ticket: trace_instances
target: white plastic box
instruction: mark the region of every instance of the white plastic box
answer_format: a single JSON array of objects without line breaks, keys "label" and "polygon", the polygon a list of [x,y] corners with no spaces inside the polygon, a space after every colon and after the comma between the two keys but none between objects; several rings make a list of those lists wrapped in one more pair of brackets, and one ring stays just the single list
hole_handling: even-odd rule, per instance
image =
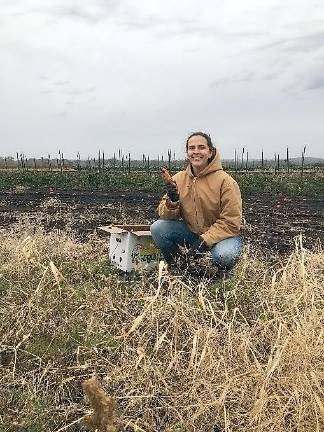
[{"label": "white plastic box", "polygon": [[119,269],[125,272],[129,272],[133,270],[156,267],[158,266],[158,262],[162,257],[161,252],[154,242],[150,232],[150,225],[111,225],[98,228],[110,234],[109,245],[109,256],[111,263]]}]

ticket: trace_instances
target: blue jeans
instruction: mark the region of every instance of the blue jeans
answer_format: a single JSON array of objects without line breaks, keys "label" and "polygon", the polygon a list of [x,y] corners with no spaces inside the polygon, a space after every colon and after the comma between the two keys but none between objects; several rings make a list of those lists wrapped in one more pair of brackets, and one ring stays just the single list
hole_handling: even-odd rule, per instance
[{"label": "blue jeans", "polygon": [[[198,234],[191,232],[188,228],[184,221],[178,220],[169,220],[159,219],[152,224],[150,228],[153,239],[161,251],[165,259],[168,263],[172,262],[178,253],[180,253],[179,246],[185,246],[189,248],[192,243],[198,239]],[[214,264],[221,268],[226,269],[232,268],[240,256],[243,242],[241,236],[235,236],[220,241],[210,248],[211,257]]]}]

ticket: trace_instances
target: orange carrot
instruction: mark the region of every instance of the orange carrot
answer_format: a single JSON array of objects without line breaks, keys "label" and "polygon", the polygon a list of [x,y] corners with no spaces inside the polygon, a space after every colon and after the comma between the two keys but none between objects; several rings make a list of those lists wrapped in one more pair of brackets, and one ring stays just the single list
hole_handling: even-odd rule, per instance
[{"label": "orange carrot", "polygon": [[176,186],[176,182],[173,179],[168,169],[166,168],[162,168],[162,175],[165,181],[173,185],[174,186]]}]

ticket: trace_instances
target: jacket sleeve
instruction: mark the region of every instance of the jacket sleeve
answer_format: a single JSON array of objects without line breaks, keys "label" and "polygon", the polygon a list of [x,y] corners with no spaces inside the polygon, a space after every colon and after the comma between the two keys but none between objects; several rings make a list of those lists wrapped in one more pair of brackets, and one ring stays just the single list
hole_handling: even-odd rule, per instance
[{"label": "jacket sleeve", "polygon": [[167,195],[164,195],[158,207],[158,213],[161,219],[171,219],[176,220],[180,218],[180,204],[179,202],[174,204],[170,203],[170,202],[167,197]]},{"label": "jacket sleeve", "polygon": [[239,187],[235,180],[230,179],[224,181],[221,188],[220,203],[220,215],[216,222],[205,232],[201,236],[207,245],[211,247],[212,246],[220,241],[230,237],[236,236],[240,234],[240,230],[242,217],[242,201]]}]

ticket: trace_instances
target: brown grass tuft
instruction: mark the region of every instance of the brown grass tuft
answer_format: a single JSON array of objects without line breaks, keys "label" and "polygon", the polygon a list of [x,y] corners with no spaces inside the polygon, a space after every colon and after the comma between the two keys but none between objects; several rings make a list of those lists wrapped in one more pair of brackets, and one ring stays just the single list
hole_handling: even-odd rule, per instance
[{"label": "brown grass tuft", "polygon": [[98,430],[98,432],[118,432],[119,429],[115,426],[114,417],[115,403],[112,397],[109,396],[105,393],[96,377],[92,377],[82,383],[82,387],[86,394],[94,411],[93,414],[86,416],[84,419],[86,426],[93,430]]}]

